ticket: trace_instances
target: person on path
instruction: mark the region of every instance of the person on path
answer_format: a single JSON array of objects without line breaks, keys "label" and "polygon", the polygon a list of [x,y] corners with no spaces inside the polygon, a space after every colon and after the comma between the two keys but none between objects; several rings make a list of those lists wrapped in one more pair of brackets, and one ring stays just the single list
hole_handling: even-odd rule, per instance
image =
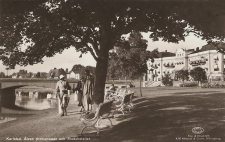
[{"label": "person on path", "polygon": [[60,103],[61,111],[61,115],[59,116],[65,116],[67,115],[67,111],[66,109],[68,105],[70,97],[69,99],[68,95],[70,95],[70,90],[71,88],[68,82],[66,80],[65,82],[65,77],[64,75],[60,75],[59,78],[60,79],[56,84],[56,91],[58,95],[58,98]]},{"label": "person on path", "polygon": [[85,70],[85,75],[83,85],[83,103],[85,111],[87,111],[87,112],[91,110],[89,110],[89,106],[90,104],[91,108],[92,110],[92,105],[91,107],[93,97],[94,80],[94,77],[91,75],[89,70]]},{"label": "person on path", "polygon": [[78,91],[78,95],[77,93],[78,97],[77,95],[78,99],[78,106],[80,106],[80,112],[84,111],[84,108],[82,100],[83,102],[83,82],[84,78],[82,77],[78,82],[76,87],[75,90],[76,91]]}]

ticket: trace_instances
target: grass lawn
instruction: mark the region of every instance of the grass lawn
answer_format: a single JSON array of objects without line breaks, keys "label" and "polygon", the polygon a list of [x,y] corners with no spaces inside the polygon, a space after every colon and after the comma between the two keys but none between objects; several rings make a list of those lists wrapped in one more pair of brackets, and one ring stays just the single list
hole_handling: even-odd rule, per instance
[{"label": "grass lawn", "polygon": [[[135,91],[135,97],[133,100],[135,106],[130,114],[126,114],[123,118],[116,118],[116,120],[120,122],[111,129],[100,133],[102,136],[101,141],[113,141],[117,142],[121,141],[156,142],[171,142],[186,141],[190,142],[195,141],[195,142],[202,141],[214,142],[216,141],[225,142],[225,89],[204,89],[196,87],[156,87],[152,88],[142,88],[143,94],[141,98],[139,88],[130,88]],[[203,128],[204,132],[197,135],[191,131],[195,127],[199,127]]]}]

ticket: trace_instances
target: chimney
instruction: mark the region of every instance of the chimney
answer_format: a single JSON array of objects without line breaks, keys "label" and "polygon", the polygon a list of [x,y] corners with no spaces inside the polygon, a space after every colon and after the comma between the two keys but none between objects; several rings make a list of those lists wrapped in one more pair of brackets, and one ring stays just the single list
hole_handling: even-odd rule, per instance
[{"label": "chimney", "polygon": [[66,68],[66,73],[68,73],[68,68]]},{"label": "chimney", "polygon": [[167,52],[167,50],[164,51]]}]

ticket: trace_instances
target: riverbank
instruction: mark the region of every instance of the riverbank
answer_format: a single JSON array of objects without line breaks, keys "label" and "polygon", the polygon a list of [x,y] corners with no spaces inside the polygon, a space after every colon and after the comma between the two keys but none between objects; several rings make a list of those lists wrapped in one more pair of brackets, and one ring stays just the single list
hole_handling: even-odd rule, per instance
[{"label": "riverbank", "polygon": [[[134,142],[173,142],[194,141],[194,135],[199,136],[198,139],[202,141],[225,141],[225,98],[224,89],[210,89],[179,87],[156,87],[152,88],[142,88],[143,96],[141,97],[139,92],[139,88],[131,88],[135,91],[135,97],[133,101],[134,105],[135,105],[130,114],[127,114],[123,117],[112,119],[114,127],[100,132],[100,137],[89,136],[85,135],[84,140],[90,141],[111,142],[123,142],[127,141]],[[7,123],[0,124],[0,141],[3,142],[7,141],[8,142],[13,138],[31,138],[29,142],[34,141],[39,138],[44,138],[36,141],[60,141],[60,139],[67,139],[64,141],[76,141],[75,139],[79,134],[83,127],[82,123],[78,120],[79,115],[79,109],[77,106],[77,102],[74,101],[74,95],[71,95],[71,100],[68,109],[68,116],[62,117],[59,116],[57,108],[50,109],[39,111],[26,111],[30,114],[22,115],[15,120]],[[195,134],[195,129],[202,130],[201,134]],[[84,134],[91,133],[89,128]],[[15,140],[12,142],[21,142],[21,140]],[[109,124],[106,120],[103,124]]]}]

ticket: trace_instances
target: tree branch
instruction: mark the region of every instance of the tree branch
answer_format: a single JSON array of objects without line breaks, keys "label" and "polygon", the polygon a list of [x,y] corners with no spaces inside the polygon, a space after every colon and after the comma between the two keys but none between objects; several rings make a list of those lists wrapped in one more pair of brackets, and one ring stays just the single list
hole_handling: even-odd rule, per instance
[{"label": "tree branch", "polygon": [[98,58],[91,47],[86,44],[86,46],[88,50],[96,61],[98,60]]},{"label": "tree branch", "polygon": [[96,56],[99,56],[99,52],[97,40],[94,34],[94,32],[92,28],[89,30],[93,31],[91,32],[93,40],[92,41],[93,49],[94,49],[96,54],[98,55]]}]

